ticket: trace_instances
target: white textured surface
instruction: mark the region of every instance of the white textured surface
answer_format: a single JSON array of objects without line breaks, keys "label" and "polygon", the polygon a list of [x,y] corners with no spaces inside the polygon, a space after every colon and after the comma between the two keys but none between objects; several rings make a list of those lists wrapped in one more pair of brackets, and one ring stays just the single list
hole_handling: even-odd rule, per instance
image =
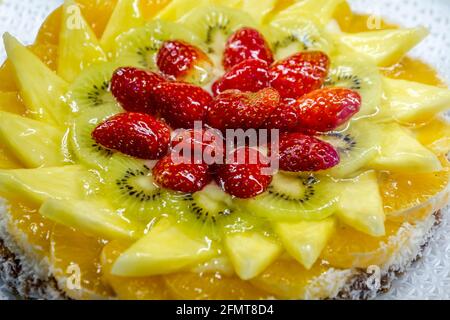
[{"label": "white textured surface", "polygon": [[[377,15],[407,27],[422,25],[426,26],[431,32],[429,38],[413,51],[413,55],[419,57],[435,66],[446,81],[450,84],[450,37],[447,32],[450,28],[450,0],[350,0],[352,7],[355,11]],[[446,210],[443,225],[435,235],[434,239],[424,252],[424,258],[417,263],[402,277],[395,282],[394,287],[389,293],[380,298],[385,299],[450,299],[450,212]],[[26,43],[32,43],[38,29],[47,14],[62,1],[58,0],[0,0],[0,34],[10,32]],[[0,44],[0,62],[4,57],[4,47]],[[2,295],[0,291],[0,300]]]}]

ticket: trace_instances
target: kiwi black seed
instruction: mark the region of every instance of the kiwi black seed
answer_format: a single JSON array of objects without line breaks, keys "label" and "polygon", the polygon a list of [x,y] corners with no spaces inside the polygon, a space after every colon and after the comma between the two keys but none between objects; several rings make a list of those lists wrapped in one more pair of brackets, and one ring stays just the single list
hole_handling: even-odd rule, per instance
[{"label": "kiwi black seed", "polygon": [[351,74],[340,74],[332,78],[331,76],[327,77],[324,83],[325,86],[333,87],[338,86],[342,86],[356,91],[361,90],[362,86],[362,80],[357,76],[359,75]]}]

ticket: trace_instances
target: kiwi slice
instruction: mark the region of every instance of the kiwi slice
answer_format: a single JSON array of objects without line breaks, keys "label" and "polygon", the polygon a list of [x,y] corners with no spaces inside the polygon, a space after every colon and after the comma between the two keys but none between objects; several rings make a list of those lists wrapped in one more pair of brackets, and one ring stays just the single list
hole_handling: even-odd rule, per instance
[{"label": "kiwi slice", "polygon": [[340,155],[340,162],[337,166],[323,172],[324,173],[337,178],[347,178],[356,174],[373,158],[378,154],[380,138],[380,129],[378,125],[371,123],[367,121],[361,120],[362,121],[352,122],[349,127],[342,131],[331,132],[323,135],[320,138],[332,144],[338,151]]},{"label": "kiwi slice", "polygon": [[156,62],[157,54],[163,43],[168,40],[182,40],[202,48],[201,42],[193,33],[177,24],[165,21],[154,20],[143,27],[133,29],[121,35],[117,38],[116,49],[115,47],[117,61],[124,65],[132,66],[149,69],[154,71],[158,70]]},{"label": "kiwi slice", "polygon": [[274,176],[272,183],[264,194],[251,199],[240,199],[236,201],[240,207],[259,216],[265,217],[273,221],[321,220],[333,214],[335,210],[337,192],[335,190],[338,185],[329,178],[324,176],[308,175],[298,176],[279,173]]},{"label": "kiwi slice", "polygon": [[245,26],[252,27],[256,27],[256,23],[251,16],[244,12],[230,8],[215,6],[205,6],[193,10],[182,18],[181,22],[192,30],[207,46],[207,52],[211,54],[214,62],[218,65],[221,65],[221,61],[225,45],[230,35],[239,29]]},{"label": "kiwi slice", "polygon": [[113,73],[120,66],[116,63],[106,62],[104,63],[100,63],[93,65],[82,71],[69,88],[69,92],[73,100],[75,109],[81,112],[107,104],[118,104],[111,92],[110,86]]},{"label": "kiwi slice", "polygon": [[119,154],[115,154],[110,159],[108,165],[108,172],[105,176],[105,182],[104,191],[113,206],[124,214],[124,216],[130,219],[144,224],[148,224],[156,218],[162,215],[165,211],[165,205],[168,192],[158,186],[154,181],[151,168],[153,163],[141,160]]},{"label": "kiwi slice", "polygon": [[72,148],[78,160],[87,165],[94,168],[104,170],[108,170],[109,159],[113,156],[114,152],[99,145],[92,137],[92,133],[96,126],[108,118],[122,111],[122,110],[118,105],[112,104],[104,104],[94,108],[88,109],[80,114],[72,121],[71,130],[71,136]]},{"label": "kiwi slice", "polygon": [[374,116],[380,112],[380,108],[382,95],[382,80],[378,68],[373,64],[356,56],[339,56],[333,59],[330,71],[324,85],[330,87],[342,87],[351,89],[356,91],[362,96],[362,104],[361,109],[357,115],[352,119],[356,120],[370,116]]},{"label": "kiwi slice", "polygon": [[293,19],[285,19],[273,21],[270,25],[270,36],[271,42],[276,59],[280,60],[301,51],[313,51],[315,50],[322,51],[328,54],[332,53],[333,47],[332,41],[328,36],[328,35],[311,21],[306,19],[298,18]]},{"label": "kiwi slice", "polygon": [[262,224],[249,214],[237,208],[234,204],[231,196],[227,194],[218,186],[214,183],[211,183],[201,191],[191,194],[172,194],[169,200],[169,205],[173,213],[177,218],[178,223],[186,229],[194,234],[203,234],[214,240],[220,240],[225,233],[244,232],[256,227],[256,224]]}]

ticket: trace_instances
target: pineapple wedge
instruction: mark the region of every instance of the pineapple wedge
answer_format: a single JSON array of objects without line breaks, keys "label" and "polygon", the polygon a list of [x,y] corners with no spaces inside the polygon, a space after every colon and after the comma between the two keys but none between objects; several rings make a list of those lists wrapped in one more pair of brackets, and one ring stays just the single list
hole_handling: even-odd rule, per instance
[{"label": "pineapple wedge", "polygon": [[112,274],[119,276],[143,277],[164,274],[168,274],[195,266],[212,258],[217,255],[217,251],[211,248],[212,242],[206,238],[193,238],[187,234],[175,224],[167,219],[162,219],[149,232],[147,235],[139,240],[134,244],[117,259],[112,268]]},{"label": "pineapple wedge", "polygon": [[402,123],[424,123],[430,121],[436,114],[450,109],[450,90],[446,89],[410,81],[385,78],[383,80],[384,90],[387,98],[385,103],[390,113],[397,120]]},{"label": "pineapple wedge", "polygon": [[353,51],[362,54],[371,59],[379,66],[389,66],[397,62],[409,51],[420,42],[428,35],[428,31],[422,27],[416,28],[372,31],[350,34],[344,34],[340,36],[340,41],[343,46],[349,48]]},{"label": "pineapple wedge", "polygon": [[0,170],[0,194],[5,195],[9,198],[13,199],[19,197],[21,201],[28,201],[30,204],[40,206],[43,202],[49,198],[56,199],[77,199],[81,198],[86,194],[86,190],[88,183],[91,179],[89,172],[81,166],[76,165],[68,166],[48,168],[30,169]]},{"label": "pineapple wedge", "polygon": [[248,280],[257,276],[276,260],[282,251],[282,247],[273,240],[257,232],[247,232],[243,233],[231,233],[225,236],[224,245],[225,245],[225,249],[231,261],[236,272],[241,279]]},{"label": "pineapple wedge", "polygon": [[16,79],[17,84],[20,89],[20,94],[24,102],[31,117],[56,125],[63,123],[70,111],[64,97],[68,88],[68,84],[51,70],[35,55],[28,49],[18,42],[15,38],[6,33],[3,38],[8,57],[12,64]]},{"label": "pineapple wedge", "polygon": [[115,41],[118,35],[129,30],[133,28],[142,26],[144,23],[144,19],[141,12],[139,8],[139,0],[119,0],[108,23],[100,41],[102,47],[106,52],[110,53],[113,49],[115,45]]},{"label": "pineapple wedge", "polygon": [[172,0],[169,4],[156,15],[155,18],[167,21],[176,21],[180,19],[185,15],[194,9],[198,7],[206,6],[211,4],[211,0],[199,0],[195,1],[187,0]]},{"label": "pineapple wedge", "polygon": [[0,111],[0,142],[20,161],[28,168],[59,166],[64,164],[65,160],[64,155],[62,151],[63,133],[60,129],[52,126],[43,122],[30,119],[8,112]]},{"label": "pineapple wedge", "polygon": [[285,9],[279,12],[273,19],[273,21],[277,20],[290,19],[295,19],[299,16],[314,20],[318,23],[324,26],[328,24],[332,18],[337,8],[343,3],[345,3],[345,0],[303,0],[301,1],[296,1]]},{"label": "pineapple wedge", "polygon": [[381,126],[381,147],[378,154],[368,165],[369,168],[380,170],[386,170],[395,172],[416,173],[421,173],[434,172],[442,170],[442,166],[437,156],[417,141],[414,137],[411,132],[397,124],[387,124]]},{"label": "pineapple wedge", "polygon": [[385,216],[383,208],[383,204],[378,185],[377,176],[374,171],[368,171],[353,179],[340,182],[342,188],[338,203],[338,208],[336,214],[341,221],[357,230],[375,237],[383,236],[385,233]]},{"label": "pineapple wedge", "polygon": [[62,24],[59,38],[58,61],[58,74],[67,81],[72,82],[81,71],[93,63],[100,61],[107,61],[106,56],[96,36],[88,24],[83,17],[80,9],[74,0],[66,0],[63,7]]},{"label": "pineapple wedge", "polygon": [[69,200],[47,199],[40,208],[39,213],[49,219],[55,222],[87,233],[96,236],[111,240],[116,239],[120,239],[131,240],[136,238],[143,234],[143,229],[125,219],[117,212],[113,210],[106,204],[102,202],[77,200]]},{"label": "pineapple wedge", "polygon": [[258,0],[242,0],[242,3],[240,7],[241,10],[245,11],[252,16],[255,20],[257,23],[262,24],[264,19],[274,8],[277,2],[277,0],[268,0],[264,1]]},{"label": "pineapple wedge", "polygon": [[0,92],[0,111],[5,111],[13,113],[22,115],[25,114],[25,108],[18,92]]},{"label": "pineapple wedge", "polygon": [[335,218],[331,217],[320,221],[303,221],[295,223],[276,223],[274,226],[275,231],[279,236],[285,248],[289,254],[306,268],[309,269],[314,265],[323,250],[336,229],[336,223]]}]

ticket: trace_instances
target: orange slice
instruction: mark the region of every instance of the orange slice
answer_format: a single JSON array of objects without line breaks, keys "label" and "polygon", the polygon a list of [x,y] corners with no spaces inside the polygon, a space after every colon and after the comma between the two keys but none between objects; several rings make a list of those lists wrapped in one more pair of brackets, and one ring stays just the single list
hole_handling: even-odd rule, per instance
[{"label": "orange slice", "polygon": [[306,289],[313,279],[317,277],[327,270],[327,267],[317,264],[308,270],[306,269],[294,260],[278,260],[257,277],[251,280],[251,283],[257,287],[273,294],[278,298],[293,299],[300,299],[305,298]]},{"label": "orange slice", "polygon": [[101,259],[103,270],[103,280],[112,287],[117,297],[122,300],[162,300],[170,298],[169,294],[162,277],[145,277],[140,278],[122,277],[115,276],[110,274],[111,267],[115,261],[131,244],[118,241],[112,241],[105,246],[102,252]]},{"label": "orange slice", "polygon": [[444,171],[432,173],[420,174],[384,173],[379,173],[379,179],[380,191],[383,199],[384,209],[389,220],[413,222],[417,220],[421,220],[427,217],[435,211],[440,209],[446,204],[448,193],[448,187],[450,175],[450,171],[447,167]]},{"label": "orange slice", "polygon": [[247,281],[244,281],[236,277],[223,276],[218,273],[212,274],[182,273],[171,274],[164,277],[168,288],[174,298],[184,300],[256,300],[269,298],[270,294],[255,287]]},{"label": "orange slice", "polygon": [[435,153],[439,155],[446,155],[450,150],[450,124],[445,119],[437,118],[426,125],[413,130],[419,142],[426,146],[430,149]]},{"label": "orange slice", "polygon": [[104,299],[112,296],[113,292],[109,287],[103,283],[101,278],[102,272],[102,267],[100,261],[100,255],[105,244],[103,240],[91,237],[72,229],[59,225],[55,225],[51,235],[51,262],[53,269],[53,273],[58,281],[58,285],[62,288],[70,298],[77,299]]},{"label": "orange slice", "polygon": [[36,254],[41,257],[45,257],[49,255],[50,249],[50,236],[54,223],[42,217],[39,213],[37,209],[29,207],[19,202],[9,201],[11,219],[9,223],[9,230],[20,244],[23,240],[27,241],[24,250],[31,249],[32,253]]},{"label": "orange slice", "polygon": [[[407,231],[398,235],[402,223],[392,222],[388,221],[385,225],[386,231],[386,235],[382,237],[373,237],[355,230],[352,228],[342,225],[331,239],[321,255],[322,259],[334,267],[346,269],[347,268],[367,268],[372,265],[376,265],[380,266],[387,262],[397,248],[401,246],[408,237]],[[391,236],[396,236],[396,241],[390,239]]]}]

